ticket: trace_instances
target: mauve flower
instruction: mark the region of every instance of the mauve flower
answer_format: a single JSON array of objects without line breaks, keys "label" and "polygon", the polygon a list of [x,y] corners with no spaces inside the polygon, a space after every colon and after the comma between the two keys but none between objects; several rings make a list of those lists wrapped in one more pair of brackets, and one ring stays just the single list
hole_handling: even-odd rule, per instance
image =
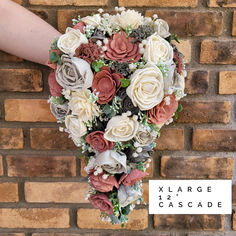
[{"label": "mauve flower", "polygon": [[90,175],[90,182],[92,186],[93,187],[98,191],[103,192],[107,192],[112,191],[114,186],[117,188],[119,188],[119,185],[115,177],[113,176],[109,176],[105,179],[101,176],[103,176],[103,173],[99,174],[96,177],[93,173],[91,174]]},{"label": "mauve flower", "polygon": [[161,103],[154,107],[150,110],[147,113],[147,117],[149,122],[158,125],[164,123],[170,119],[178,108],[178,103],[174,94],[165,96],[170,98],[170,103],[168,106],[164,98]]},{"label": "mauve flower", "polygon": [[89,43],[85,44],[81,44],[76,50],[75,53],[77,57],[82,59],[86,61],[90,64],[94,61],[101,58],[100,57],[100,56],[102,53],[100,48],[90,40]]},{"label": "mauve flower", "polygon": [[120,184],[120,188],[118,190],[118,199],[121,207],[124,207],[128,205],[142,197],[142,191],[139,189],[137,190],[129,186],[121,185]]},{"label": "mauve flower", "polygon": [[139,52],[139,43],[133,43],[133,38],[129,37],[130,38],[126,38],[126,33],[122,31],[123,32],[118,32],[112,36],[112,37],[106,45],[107,49],[104,53],[104,57],[111,60],[124,62],[131,61],[132,59],[135,61],[139,61],[140,57],[141,59],[141,55]]},{"label": "mauve flower", "polygon": [[51,95],[56,97],[57,96],[61,96],[62,88],[62,86],[58,84],[58,82],[56,80],[55,72],[51,72],[49,75],[48,80],[49,87]]},{"label": "mauve flower", "polygon": [[66,117],[67,114],[68,116],[69,111],[68,107],[68,103],[60,104],[50,103],[50,109],[53,114],[58,120],[62,119]]},{"label": "mauve flower", "polygon": [[81,33],[84,33],[83,27],[87,25],[85,23],[81,21],[82,22],[77,23],[73,28],[77,30],[80,30]]},{"label": "mauve flower", "polygon": [[120,88],[121,84],[120,80],[123,76],[120,74],[116,73],[112,73],[109,67],[105,66],[103,66],[98,73],[95,73],[92,85],[92,89],[95,93],[99,92],[98,97],[98,103],[101,104],[105,104],[112,100],[116,93]]},{"label": "mauve flower", "polygon": [[109,141],[104,138],[104,132],[102,131],[95,131],[86,136],[86,142],[93,148],[99,152],[104,152],[104,151],[113,149],[114,143]]},{"label": "mauve flower", "polygon": [[91,87],[93,79],[93,74],[89,63],[86,62],[86,61],[79,58],[75,57],[70,58],[68,55],[64,54],[61,57],[62,64],[57,66],[56,75],[56,79],[57,81],[63,88],[74,91],[78,91],[82,89],[89,88]]},{"label": "mauve flower", "polygon": [[121,183],[126,186],[130,186],[134,185],[137,181],[139,181],[143,178],[149,174],[146,172],[144,172],[138,169],[133,169],[135,170],[131,170],[130,174],[128,174],[124,173],[121,177],[119,181],[119,184],[121,184]]},{"label": "mauve flower", "polygon": [[101,194],[96,194],[91,196],[89,199],[89,200],[94,207],[101,210],[102,211],[110,215],[113,214],[113,207],[112,203],[109,199],[106,194],[100,193]]}]

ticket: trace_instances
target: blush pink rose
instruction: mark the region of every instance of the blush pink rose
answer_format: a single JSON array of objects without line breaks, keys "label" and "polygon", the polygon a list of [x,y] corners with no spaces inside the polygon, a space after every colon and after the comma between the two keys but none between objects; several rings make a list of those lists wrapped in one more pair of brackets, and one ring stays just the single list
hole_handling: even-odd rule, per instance
[{"label": "blush pink rose", "polygon": [[139,61],[140,57],[141,59],[141,55],[139,52],[139,43],[133,43],[133,39],[131,37],[127,38],[126,35],[126,34],[123,30],[122,32],[118,32],[112,36],[112,37],[106,45],[107,49],[104,53],[104,57],[111,60],[124,62],[131,61],[132,59],[135,61]]},{"label": "blush pink rose", "polygon": [[82,34],[84,32],[83,27],[87,25],[83,22],[80,22],[78,23],[72,28],[80,30]]},{"label": "blush pink rose", "polygon": [[121,85],[120,79],[123,77],[121,74],[117,73],[112,73],[109,67],[105,66],[103,66],[100,70],[99,72],[95,73],[94,78],[92,85],[92,90],[96,92],[99,92],[98,99],[98,103],[101,104],[105,104],[112,100],[118,90],[120,89]]},{"label": "blush pink rose", "polygon": [[101,194],[96,194],[91,196],[89,199],[89,200],[94,207],[101,210],[102,211],[110,215],[113,214],[113,206],[111,202],[107,196],[106,194],[100,193]]},{"label": "blush pink rose", "polygon": [[130,174],[123,174],[120,179],[119,182],[119,186],[122,182],[123,184],[123,185],[127,186],[131,186],[135,184],[135,183],[143,178],[149,174],[146,172],[144,172],[138,169],[135,169],[131,171]]},{"label": "blush pink rose", "polygon": [[149,122],[158,125],[164,123],[170,119],[176,111],[178,107],[178,103],[176,99],[174,94],[170,95],[166,95],[170,97],[170,104],[168,105],[166,105],[166,103],[164,99],[163,99],[161,103],[154,107],[150,110],[147,113],[147,117]]},{"label": "blush pink rose", "polygon": [[107,192],[112,191],[114,186],[117,188],[119,188],[118,182],[114,176],[108,176],[107,179],[104,179],[102,178],[103,174],[104,173],[98,174],[96,177],[93,173],[89,175],[90,177],[90,181],[92,186],[97,190],[101,192]]},{"label": "blush pink rose", "polygon": [[104,152],[104,151],[113,149],[114,143],[109,141],[104,138],[104,132],[102,131],[95,131],[86,136],[86,142],[93,148],[99,152]]},{"label": "blush pink rose", "polygon": [[52,72],[49,74],[48,81],[49,87],[51,95],[54,96],[61,96],[62,87],[60,86],[56,80],[55,73],[56,72]]}]

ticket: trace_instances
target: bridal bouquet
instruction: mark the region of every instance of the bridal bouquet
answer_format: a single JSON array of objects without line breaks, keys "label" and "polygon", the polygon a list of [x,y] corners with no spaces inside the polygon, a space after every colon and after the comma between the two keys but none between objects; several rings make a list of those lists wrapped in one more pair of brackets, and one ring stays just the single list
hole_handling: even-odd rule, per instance
[{"label": "bridal bouquet", "polygon": [[96,14],[73,20],[73,27],[67,27],[65,34],[54,40],[51,46],[48,65],[55,70],[49,74],[49,83],[51,95],[49,100],[51,111],[60,123],[65,123],[65,128],[59,128],[67,132],[77,147],[81,147],[86,160],[85,171],[89,174],[87,198],[94,207],[101,210],[102,219],[113,223],[123,224],[128,221],[127,215],[133,210],[135,201],[138,205],[143,202],[142,193],[142,179],[147,176],[146,169],[149,165],[151,152],[155,146],[155,140],[159,137],[161,127],[172,122],[174,117],[182,109],[178,102],[185,95],[184,91],[186,71],[183,61],[183,56],[171,42],[174,40],[178,41],[176,35],[170,35],[168,24],[156,15],[145,17],[135,10],[128,10],[116,7],[117,14],[113,15],[106,13],[100,8]]}]

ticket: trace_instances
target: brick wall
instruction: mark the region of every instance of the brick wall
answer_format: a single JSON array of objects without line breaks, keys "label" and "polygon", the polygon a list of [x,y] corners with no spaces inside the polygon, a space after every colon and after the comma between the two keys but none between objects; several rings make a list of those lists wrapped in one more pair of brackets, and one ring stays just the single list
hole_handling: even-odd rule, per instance
[{"label": "brick wall", "polygon": [[[44,67],[4,53],[0,51],[0,207],[0,236],[77,236],[81,235],[92,236],[128,235],[183,236],[207,235],[230,236],[236,234],[236,214],[224,215],[148,215],[147,207],[141,206],[133,211],[125,230],[119,230],[120,226],[112,226],[99,220],[99,211],[92,208],[84,198],[86,187],[85,174],[83,170],[84,163],[77,158],[78,152],[66,134],[58,131],[58,125],[50,113],[47,101],[49,94],[47,82],[48,69]],[[78,14],[87,15],[101,6],[111,11],[115,5],[134,7],[147,15],[157,14],[168,22],[172,31],[178,33],[181,40],[180,50],[185,54],[188,65],[188,76],[186,80],[186,92],[188,96],[181,102],[184,108],[183,112],[179,116],[179,120],[162,131],[161,137],[157,142],[157,150],[153,156],[152,166],[149,170],[151,179],[170,179],[233,179],[233,208],[236,208],[236,181],[234,163],[236,147],[236,135],[235,118],[236,104],[234,96],[236,89],[236,0],[94,0],[14,0],[18,3],[31,10],[62,32],[71,24],[71,19]],[[147,202],[148,196],[147,178],[144,185],[145,192],[144,196]]]}]

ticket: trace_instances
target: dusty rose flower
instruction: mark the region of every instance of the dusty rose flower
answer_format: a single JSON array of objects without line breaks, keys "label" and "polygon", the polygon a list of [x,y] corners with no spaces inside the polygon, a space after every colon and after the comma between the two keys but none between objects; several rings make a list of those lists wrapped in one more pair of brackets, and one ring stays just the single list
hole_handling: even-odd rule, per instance
[{"label": "dusty rose flower", "polygon": [[104,152],[104,151],[113,149],[114,143],[109,141],[104,138],[104,132],[102,131],[95,131],[86,136],[86,142],[93,148],[99,152]]},{"label": "dusty rose flower", "polygon": [[101,104],[105,104],[112,100],[116,93],[120,88],[121,84],[120,80],[123,76],[120,74],[116,73],[112,73],[109,67],[105,66],[103,67],[102,67],[98,73],[95,73],[94,78],[92,85],[92,90],[97,93],[98,92],[99,92],[98,99],[98,103]]},{"label": "dusty rose flower", "polygon": [[100,193],[101,194],[96,194],[90,197],[89,200],[94,207],[99,209],[104,212],[110,215],[113,214],[113,206],[106,194]]},{"label": "dusty rose flower", "polygon": [[49,74],[48,81],[49,87],[51,95],[54,96],[61,96],[62,86],[60,86],[56,80],[55,73],[56,72],[52,72]]},{"label": "dusty rose flower", "polygon": [[88,41],[90,42],[86,44],[82,44],[76,49],[75,53],[77,57],[82,59],[86,61],[90,64],[94,61],[98,59],[100,59],[100,55],[102,54],[101,49],[95,44],[91,41]]},{"label": "dusty rose flower", "polygon": [[83,27],[87,25],[83,22],[80,22],[76,24],[73,28],[77,30],[77,29],[81,31],[81,33],[85,33],[83,31]]},{"label": "dusty rose flower", "polygon": [[167,105],[165,99],[162,100],[162,102],[147,112],[148,121],[157,125],[164,123],[170,119],[173,115],[175,111],[176,111],[178,107],[178,103],[174,94],[165,96],[170,98],[170,103],[171,104]]},{"label": "dusty rose flower", "polygon": [[107,49],[104,53],[104,57],[107,59],[112,59],[110,60],[125,62],[130,61],[133,59],[135,60],[133,61],[137,61],[141,58],[141,54],[139,52],[139,43],[133,43],[133,38],[129,37],[130,38],[126,38],[126,33],[122,31],[115,34],[112,37],[106,45]]},{"label": "dusty rose flower", "polygon": [[131,171],[130,174],[123,174],[120,179],[119,182],[119,184],[123,183],[123,185],[127,186],[131,186],[135,184],[135,183],[143,178],[149,174],[146,172],[144,172],[138,169],[135,169]]},{"label": "dusty rose flower", "polygon": [[114,176],[108,176],[107,179],[103,179],[103,173],[99,174],[96,177],[93,173],[91,174],[90,175],[90,181],[92,186],[97,190],[101,192],[107,192],[112,191],[114,186],[117,188],[119,188],[118,182]]}]

